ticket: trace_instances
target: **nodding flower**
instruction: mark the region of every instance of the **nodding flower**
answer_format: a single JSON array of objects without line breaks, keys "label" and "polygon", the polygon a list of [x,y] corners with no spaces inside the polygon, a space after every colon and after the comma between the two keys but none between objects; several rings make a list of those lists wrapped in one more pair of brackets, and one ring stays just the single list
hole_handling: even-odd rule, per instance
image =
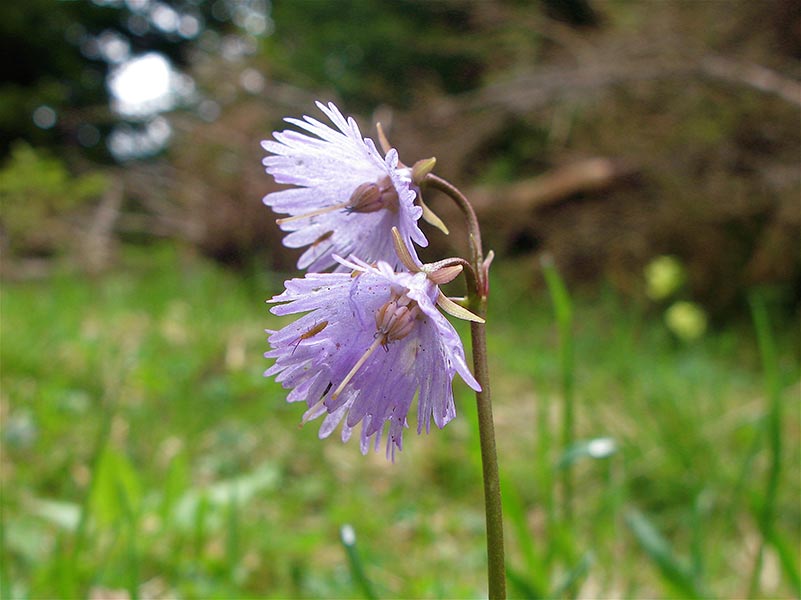
[{"label": "nodding flower", "polygon": [[289,184],[296,187],[270,193],[263,200],[277,213],[289,215],[276,221],[286,234],[283,244],[291,248],[308,247],[298,260],[298,268],[320,273],[333,267],[338,271],[345,270],[333,257],[355,255],[369,262],[385,261],[395,267],[399,266],[393,247],[391,232],[393,226],[398,229],[405,245],[415,255],[414,244],[425,246],[429,243],[417,225],[424,208],[415,204],[417,188],[412,182],[412,170],[399,163],[397,151],[388,147],[383,157],[371,139],[363,137],[353,118],[345,118],[333,103],[326,105],[318,102],[317,106],[333,123],[335,129],[307,115],[301,119],[287,118],[287,122],[301,129],[274,132],[272,140],[263,141],[262,146],[270,155],[262,159],[266,170],[279,184]]},{"label": "nodding flower", "polygon": [[353,257],[347,261],[335,256],[338,265],[351,272],[309,273],[304,278],[287,281],[285,291],[271,300],[273,313],[279,315],[307,313],[279,331],[268,331],[271,350],[264,355],[276,361],[264,374],[272,376],[290,391],[287,401],[305,401],[307,408],[302,423],[325,415],[319,433],[321,438],[327,437],[341,424],[343,441],[349,440],[356,425],[361,425],[361,450],[365,454],[372,444],[377,450],[386,432],[386,456],[394,458],[395,450],[402,450],[402,435],[413,400],[417,395],[417,432],[429,432],[432,418],[437,427],[443,428],[456,414],[451,381],[457,373],[474,390],[481,389],[467,366],[461,341],[454,328],[437,308],[443,296],[431,275],[424,270],[397,273],[389,263],[380,261],[373,265]]}]

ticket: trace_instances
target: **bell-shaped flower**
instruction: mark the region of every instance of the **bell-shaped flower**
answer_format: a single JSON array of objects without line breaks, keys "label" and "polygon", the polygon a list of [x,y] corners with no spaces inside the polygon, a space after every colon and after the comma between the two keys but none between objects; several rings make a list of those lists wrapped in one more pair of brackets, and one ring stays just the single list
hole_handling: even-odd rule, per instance
[{"label": "bell-shaped flower", "polygon": [[400,168],[397,151],[389,148],[383,158],[372,140],[363,137],[353,118],[345,118],[333,103],[326,105],[318,102],[317,107],[335,124],[333,128],[309,116],[299,119],[289,118],[285,120],[304,131],[286,130],[273,133],[274,140],[262,141],[262,147],[271,154],[262,160],[266,170],[279,183],[297,186],[268,194],[263,201],[276,212],[290,216],[276,220],[283,231],[289,232],[284,239],[284,245],[291,248],[308,247],[298,260],[298,268],[318,273],[335,265],[338,272],[344,269],[333,257],[355,255],[369,262],[382,260],[397,266],[390,230],[396,227],[409,251],[416,256],[412,242],[424,247],[428,243],[417,223],[423,210],[414,203],[416,194],[412,186],[410,168]]},{"label": "bell-shaped flower", "polygon": [[353,428],[361,423],[361,451],[366,453],[372,442],[377,450],[385,429],[387,457],[402,449],[402,434],[412,402],[417,394],[417,432],[430,431],[431,419],[441,429],[456,415],[451,382],[456,372],[473,390],[481,389],[466,364],[461,340],[453,327],[437,308],[445,299],[429,272],[395,272],[387,262],[379,262],[374,267],[354,257],[347,261],[336,257],[339,264],[351,273],[309,273],[303,278],[288,281],[284,292],[269,301],[277,304],[270,311],[278,315],[308,313],[278,331],[268,331],[271,350],[264,355],[276,362],[265,372],[290,390],[287,401],[305,401],[308,407],[303,422],[325,415],[319,433],[321,438],[328,437],[342,422],[342,440],[349,440]]}]

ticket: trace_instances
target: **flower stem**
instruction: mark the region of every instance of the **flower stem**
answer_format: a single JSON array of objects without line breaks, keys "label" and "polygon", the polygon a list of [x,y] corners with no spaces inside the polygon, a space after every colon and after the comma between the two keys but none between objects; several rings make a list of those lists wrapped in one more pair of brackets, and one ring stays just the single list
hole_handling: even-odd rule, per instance
[{"label": "flower stem", "polygon": [[[487,361],[486,332],[484,323],[471,322],[474,375],[483,389],[476,393],[477,409],[483,473],[487,537],[488,569],[488,594],[490,599],[506,599],[503,527],[501,496],[489,380]],[[486,300],[479,311],[479,316],[485,317]]]},{"label": "flower stem", "polygon": [[476,301],[480,297],[486,297],[486,283],[483,279],[483,255],[480,230],[476,214],[472,206],[465,196],[454,186],[449,182],[429,172],[423,180],[423,184],[438,190],[449,196],[457,205],[463,213],[466,221],[468,232],[468,241],[470,254],[469,261],[474,267],[477,281],[471,282],[468,277],[468,286],[472,288],[474,283],[478,289],[468,289],[468,296],[476,296]]},{"label": "flower stem", "polygon": [[[476,393],[479,434],[482,460],[487,538],[488,572],[488,597],[493,600],[506,599],[506,589],[502,509],[499,475],[491,400],[485,323],[471,322],[471,330],[474,374],[482,389]],[[453,200],[464,214],[468,232],[469,262],[473,268],[464,271],[467,277],[467,293],[469,309],[484,320],[486,316],[488,291],[488,267],[491,259],[484,261],[479,225],[474,209],[468,200],[457,188],[447,181],[430,173],[425,176],[422,183],[443,192]]]}]

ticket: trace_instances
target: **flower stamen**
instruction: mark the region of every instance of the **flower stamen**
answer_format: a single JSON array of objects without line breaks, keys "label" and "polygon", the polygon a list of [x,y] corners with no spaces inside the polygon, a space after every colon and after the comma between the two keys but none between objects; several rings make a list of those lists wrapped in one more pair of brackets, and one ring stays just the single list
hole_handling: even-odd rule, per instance
[{"label": "flower stamen", "polygon": [[398,193],[389,177],[386,176],[374,183],[367,182],[358,186],[351,195],[348,201],[323,208],[299,215],[282,218],[275,220],[278,225],[318,216],[342,209],[349,213],[369,213],[387,209],[393,212],[397,212],[399,207]]},{"label": "flower stamen", "polygon": [[276,222],[279,225],[307,218],[309,218],[325,214],[348,207],[350,203],[350,199],[348,202],[334,205],[299,215],[296,215],[289,217],[277,219]]},{"label": "flower stamen", "polygon": [[385,349],[388,343],[402,339],[411,332],[417,318],[421,313],[416,301],[410,299],[404,294],[399,296],[395,296],[381,307],[375,315],[377,332],[382,340]]},{"label": "flower stamen", "polygon": [[412,300],[404,295],[395,295],[380,308],[375,314],[376,328],[376,335],[374,341],[358,360],[332,394],[331,399],[335,401],[366,361],[380,345],[386,350],[389,343],[405,338],[412,330],[418,317],[421,313],[416,301]]},{"label": "flower stamen", "polygon": [[[352,379],[370,356],[374,352],[378,346],[382,344],[384,340],[383,337],[377,337],[371,345],[359,359],[333,393],[331,397],[332,400],[336,400],[342,392],[346,386]],[[323,397],[320,402],[324,401]]]}]

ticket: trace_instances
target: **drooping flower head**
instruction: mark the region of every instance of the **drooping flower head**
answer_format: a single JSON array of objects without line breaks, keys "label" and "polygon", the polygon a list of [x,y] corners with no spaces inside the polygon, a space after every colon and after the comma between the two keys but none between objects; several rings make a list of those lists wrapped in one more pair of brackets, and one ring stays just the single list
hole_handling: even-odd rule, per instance
[{"label": "drooping flower head", "polygon": [[473,390],[481,389],[467,366],[461,341],[456,331],[436,307],[440,294],[439,289],[425,272],[395,272],[386,261],[373,266],[355,258],[348,261],[336,258],[343,268],[352,269],[352,273],[307,274],[304,278],[287,281],[284,292],[269,301],[278,304],[270,310],[277,315],[308,313],[279,331],[269,331],[271,349],[265,356],[277,360],[264,376],[276,375],[276,380],[289,390],[288,402],[305,401],[308,407],[302,422],[326,415],[319,432],[321,438],[327,437],[342,421],[342,440],[348,440],[355,426],[361,422],[361,451],[366,454],[372,440],[377,450],[387,423],[386,455],[394,457],[394,449],[402,450],[402,434],[413,399],[417,393],[417,432],[429,431],[431,419],[441,429],[456,415],[451,382],[456,372]]},{"label": "drooping flower head", "polygon": [[383,158],[370,138],[363,138],[356,122],[351,118],[346,119],[333,103],[326,105],[318,102],[317,106],[335,125],[335,129],[309,116],[299,119],[289,118],[285,120],[305,131],[286,130],[273,133],[274,140],[262,141],[262,147],[271,154],[262,160],[266,170],[278,183],[298,186],[269,194],[263,200],[277,212],[290,216],[278,220],[281,229],[288,232],[283,244],[292,248],[308,247],[298,261],[298,268],[319,272],[336,265],[338,272],[344,269],[332,257],[354,255],[371,262],[381,260],[397,266],[390,230],[396,226],[410,252],[416,256],[412,242],[425,247],[428,242],[417,224],[423,210],[414,204],[415,192],[411,187],[411,174],[408,168],[400,168],[396,150],[390,148]]}]

